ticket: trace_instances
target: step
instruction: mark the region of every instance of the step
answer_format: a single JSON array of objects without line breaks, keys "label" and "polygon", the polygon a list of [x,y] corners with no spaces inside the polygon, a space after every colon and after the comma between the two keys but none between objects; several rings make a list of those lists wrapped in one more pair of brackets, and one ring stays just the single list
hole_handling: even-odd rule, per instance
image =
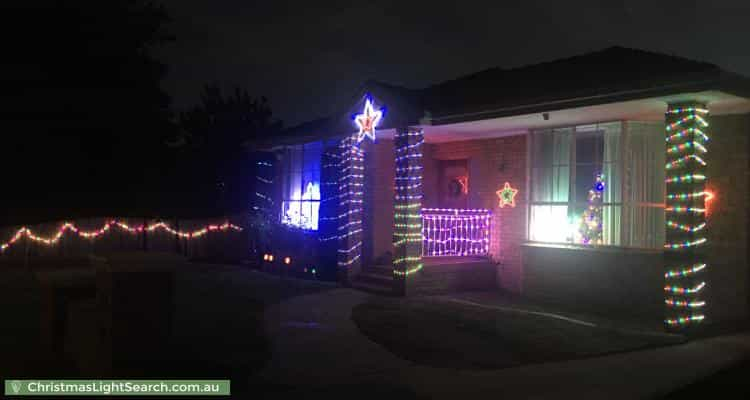
[{"label": "step", "polygon": [[375,294],[386,295],[393,295],[393,289],[392,285],[377,284],[359,280],[355,280],[351,285],[356,289]]},{"label": "step", "polygon": [[384,275],[391,276],[393,275],[393,269],[392,265],[371,265],[364,268],[364,272],[369,272],[376,273]]},{"label": "step", "polygon": [[392,285],[393,281],[393,275],[391,271],[387,275],[380,272],[374,272],[366,270],[360,273],[357,277],[358,281],[359,280],[376,284],[387,285]]}]

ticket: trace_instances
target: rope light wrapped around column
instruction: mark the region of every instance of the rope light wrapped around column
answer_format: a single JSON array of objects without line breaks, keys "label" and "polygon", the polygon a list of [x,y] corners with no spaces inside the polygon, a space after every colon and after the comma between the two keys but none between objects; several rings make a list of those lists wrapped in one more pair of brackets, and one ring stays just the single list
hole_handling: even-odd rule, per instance
[{"label": "rope light wrapped around column", "polygon": [[339,178],[339,204],[337,238],[339,242],[338,257],[339,281],[346,284],[350,284],[352,270],[356,271],[361,267],[362,245],[362,232],[364,177],[364,153],[358,144],[357,135],[353,135],[342,140],[340,145],[341,155],[341,170]]},{"label": "rope light wrapped around column", "polygon": [[408,276],[422,269],[422,218],[421,214],[422,202],[422,148],[424,141],[423,130],[415,128],[401,128],[396,130],[395,139],[395,164],[396,168],[395,181],[394,249],[393,264],[394,281],[396,286],[396,292],[404,295],[406,288],[405,284]]},{"label": "rope light wrapped around column", "polygon": [[709,141],[707,116],[708,112],[704,104],[690,103],[691,104],[670,105],[666,114],[666,205],[665,209],[666,227],[665,259],[666,263],[664,292],[666,313],[665,324],[668,329],[678,329],[701,322],[705,319],[705,292],[707,286],[705,276],[708,265],[706,261],[706,199],[710,195],[706,190],[706,155]]}]

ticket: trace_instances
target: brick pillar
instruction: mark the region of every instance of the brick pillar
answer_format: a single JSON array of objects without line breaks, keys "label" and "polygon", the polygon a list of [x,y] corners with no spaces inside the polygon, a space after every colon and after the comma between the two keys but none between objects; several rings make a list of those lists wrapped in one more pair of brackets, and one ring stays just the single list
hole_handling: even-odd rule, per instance
[{"label": "brick pillar", "polygon": [[341,155],[341,170],[339,180],[339,219],[337,232],[339,236],[338,261],[338,281],[345,286],[351,285],[351,280],[361,270],[362,240],[363,199],[364,179],[364,155],[362,149],[358,146],[356,135],[342,140],[340,145]]},{"label": "brick pillar", "polygon": [[706,163],[705,156],[708,139],[708,111],[703,103],[691,102],[669,105],[666,115],[666,197],[665,201],[666,231],[665,256],[665,324],[668,330],[684,329],[703,321],[707,305],[704,300],[707,288],[705,271],[710,267],[706,261],[707,242],[706,238],[707,224],[705,211]]},{"label": "brick pillar", "polygon": [[421,219],[422,193],[422,160],[423,130],[416,128],[398,128],[394,137],[395,145],[395,201],[393,270],[394,274],[394,293],[405,296],[407,292],[407,283],[411,275],[421,270],[422,266],[422,223]]}]

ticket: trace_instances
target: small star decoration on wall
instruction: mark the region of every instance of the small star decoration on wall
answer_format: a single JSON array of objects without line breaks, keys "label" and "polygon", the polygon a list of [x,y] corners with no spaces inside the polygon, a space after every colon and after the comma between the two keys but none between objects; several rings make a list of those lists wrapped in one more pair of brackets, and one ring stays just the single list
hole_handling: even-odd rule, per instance
[{"label": "small star decoration on wall", "polygon": [[515,200],[515,196],[518,192],[518,190],[511,187],[509,183],[505,181],[504,187],[496,192],[496,193],[499,198],[499,207],[503,209],[506,205],[512,207],[516,207]]},{"label": "small star decoration on wall", "polygon": [[366,99],[364,110],[362,114],[358,114],[355,118],[355,122],[359,128],[359,133],[357,139],[358,144],[366,137],[370,137],[373,142],[375,139],[375,128],[382,116],[382,111],[378,110],[374,110],[371,99]]}]

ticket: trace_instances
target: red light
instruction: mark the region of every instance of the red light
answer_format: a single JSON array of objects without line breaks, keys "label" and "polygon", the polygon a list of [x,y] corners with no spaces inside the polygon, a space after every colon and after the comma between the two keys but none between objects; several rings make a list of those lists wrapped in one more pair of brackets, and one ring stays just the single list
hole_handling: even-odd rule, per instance
[{"label": "red light", "polygon": [[291,258],[289,257],[285,257],[284,259],[284,263],[288,265],[291,264]]},{"label": "red light", "polygon": [[710,215],[711,212],[713,207],[712,207],[710,203],[714,198],[715,196],[713,192],[711,191],[706,190],[705,192],[706,194],[704,204],[705,204],[706,216]]}]

